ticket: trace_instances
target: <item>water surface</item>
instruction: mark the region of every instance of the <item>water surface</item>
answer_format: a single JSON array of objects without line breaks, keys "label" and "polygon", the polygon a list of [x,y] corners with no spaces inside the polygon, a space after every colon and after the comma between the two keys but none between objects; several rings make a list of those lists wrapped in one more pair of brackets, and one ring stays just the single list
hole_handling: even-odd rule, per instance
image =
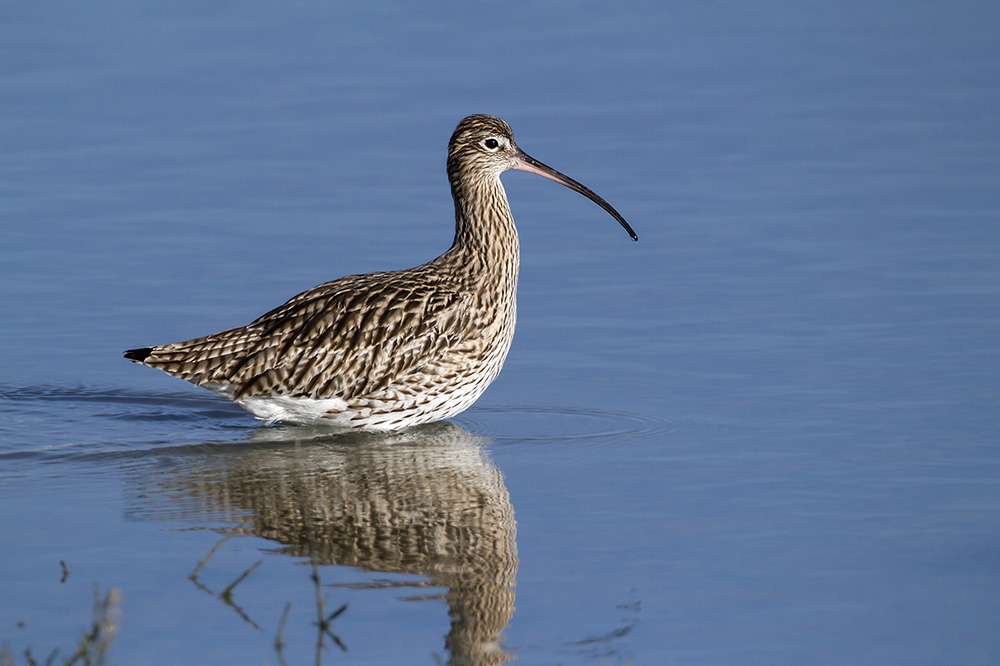
[{"label": "water surface", "polygon": [[[454,3],[347,8],[311,3],[259,3],[252,8],[55,3],[6,5],[0,22],[0,636],[17,663],[72,653],[91,621],[95,585],[118,596],[107,663],[844,664],[989,664],[1000,660],[1000,380],[1000,100],[998,12],[991,4],[776,3],[674,6],[554,2],[531,8]],[[484,112],[506,118],[525,151],[592,187],[628,217],[641,239],[636,245],[594,204],[547,181],[515,172],[504,177],[523,246],[518,331],[503,374],[472,409],[450,422],[387,437],[262,426],[236,407],[202,390],[120,359],[123,349],[189,338],[245,323],[299,291],[343,274],[414,266],[446,250],[454,227],[443,161],[448,136],[463,115]]]}]

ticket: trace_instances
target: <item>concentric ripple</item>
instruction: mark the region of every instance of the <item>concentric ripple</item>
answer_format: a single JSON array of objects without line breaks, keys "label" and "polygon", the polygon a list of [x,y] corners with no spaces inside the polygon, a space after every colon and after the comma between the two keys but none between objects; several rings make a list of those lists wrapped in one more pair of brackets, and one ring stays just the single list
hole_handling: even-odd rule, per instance
[{"label": "concentric ripple", "polygon": [[676,430],[680,422],[672,417],[627,411],[555,406],[484,406],[474,408],[454,419],[459,424],[473,433],[489,437],[499,442],[510,441],[544,441],[555,442],[577,440],[629,439],[652,436]]},{"label": "concentric ripple", "polygon": [[[0,404],[4,404],[5,419],[0,419],[0,430],[5,446],[0,446],[0,453],[99,451],[148,448],[204,441],[217,442],[258,438],[252,434],[260,428],[259,440],[272,441],[332,435],[325,429],[304,430],[293,426],[261,426],[236,406],[213,397],[184,393],[148,394],[123,391],[117,388],[73,387],[0,387]],[[470,433],[499,443],[522,442],[611,441],[649,437],[682,428],[681,420],[673,417],[630,411],[542,405],[475,406],[453,419],[454,423]]]}]

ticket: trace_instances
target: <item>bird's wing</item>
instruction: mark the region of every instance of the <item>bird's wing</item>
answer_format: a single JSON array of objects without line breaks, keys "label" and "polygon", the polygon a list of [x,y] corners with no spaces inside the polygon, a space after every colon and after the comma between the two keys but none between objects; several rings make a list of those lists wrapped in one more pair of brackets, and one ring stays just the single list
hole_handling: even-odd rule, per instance
[{"label": "bird's wing", "polygon": [[426,367],[429,372],[440,372],[436,361],[465,344],[471,310],[470,297],[460,291],[446,288],[431,276],[410,274],[414,270],[351,276],[327,283],[302,293],[248,325],[201,338],[152,348],[144,363],[200,385],[212,383],[228,388],[236,400],[259,395],[349,399],[389,388],[393,378],[405,377]]}]

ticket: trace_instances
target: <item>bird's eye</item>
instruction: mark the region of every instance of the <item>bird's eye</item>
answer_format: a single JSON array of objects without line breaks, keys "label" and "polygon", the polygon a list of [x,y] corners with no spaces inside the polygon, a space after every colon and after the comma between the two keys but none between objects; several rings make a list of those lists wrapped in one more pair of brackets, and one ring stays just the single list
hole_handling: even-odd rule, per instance
[{"label": "bird's eye", "polygon": [[484,147],[490,151],[494,151],[498,149],[500,144],[498,140],[494,138],[488,138],[483,141]]}]

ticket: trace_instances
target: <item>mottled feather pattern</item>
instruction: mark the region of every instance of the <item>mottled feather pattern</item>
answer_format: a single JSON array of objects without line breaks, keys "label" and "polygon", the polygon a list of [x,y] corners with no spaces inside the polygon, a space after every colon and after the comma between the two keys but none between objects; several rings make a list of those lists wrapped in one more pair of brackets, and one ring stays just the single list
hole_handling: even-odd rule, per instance
[{"label": "mottled feather pattern", "polygon": [[251,396],[280,394],[316,398],[334,395],[349,399],[391,386],[392,382],[452,353],[468,354],[488,345],[489,330],[496,327],[476,307],[478,297],[453,279],[433,275],[439,271],[433,263],[407,271],[351,276],[310,289],[244,327],[194,340],[157,347],[146,364],[195,383],[216,382],[235,386],[234,400]]}]

